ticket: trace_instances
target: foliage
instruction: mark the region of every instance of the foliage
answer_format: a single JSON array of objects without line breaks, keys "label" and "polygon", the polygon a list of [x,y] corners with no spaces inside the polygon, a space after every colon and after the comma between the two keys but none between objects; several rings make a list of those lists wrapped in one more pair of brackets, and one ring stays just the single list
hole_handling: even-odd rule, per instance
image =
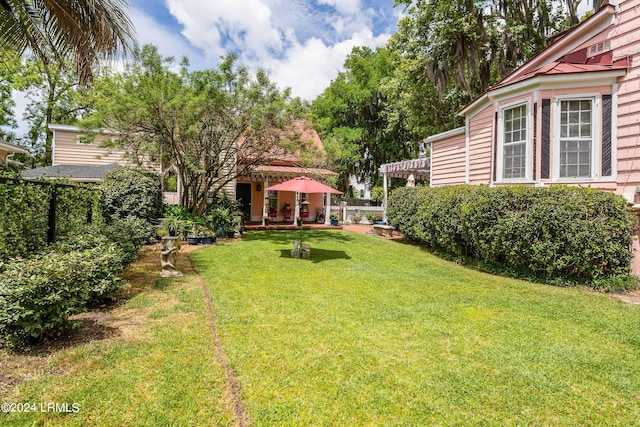
[{"label": "foliage", "polygon": [[[101,318],[96,326],[84,319],[82,330],[64,338],[61,345],[39,346],[27,353],[0,351],[0,360],[12,369],[2,371],[11,382],[3,381],[3,388],[14,402],[36,401],[78,402],[81,409],[78,413],[68,412],[61,418],[59,413],[45,411],[4,413],[1,424],[7,426],[48,425],[140,426],[144,425],[185,426],[191,425],[228,426],[234,424],[233,412],[226,403],[226,376],[216,357],[216,348],[211,345],[211,329],[201,327],[211,320],[202,291],[202,283],[188,264],[182,264],[183,278],[158,278],[158,251],[145,249],[140,255],[144,258],[123,276],[137,291],[120,304],[110,307],[107,320],[101,312],[93,313],[89,319]],[[100,332],[99,339],[84,335],[88,332]],[[152,388],[154,399],[150,400],[144,397]],[[50,373],[63,370],[66,375],[54,375]],[[143,382],[148,389],[140,388]]]},{"label": "foliage", "polygon": [[85,107],[82,100],[83,94],[78,81],[78,77],[74,74],[69,60],[65,63],[46,63],[40,62],[35,59],[29,59],[24,62],[21,72],[14,77],[13,89],[23,92],[27,100],[23,118],[28,125],[28,131],[22,140],[22,144],[29,147],[29,151],[34,158],[29,162],[47,166],[52,164],[52,154],[53,134],[48,125],[56,122],[71,125],[76,124]]},{"label": "foliage", "polygon": [[12,90],[15,80],[15,76],[20,74],[22,63],[20,56],[8,52],[0,53],[0,140],[8,141],[14,136],[11,132],[7,132],[2,128],[14,128],[17,126],[14,115],[15,102],[12,96]]},{"label": "foliage", "polygon": [[20,55],[27,52],[47,66],[56,63],[63,63],[65,58],[71,56],[76,73],[83,83],[88,83],[93,75],[93,68],[102,60],[115,58],[128,51],[135,32],[128,16],[128,2],[121,0],[111,0],[98,2],[85,0],[54,2],[37,2],[18,0],[3,0],[0,4],[0,20],[2,27],[0,34],[0,53],[8,52]]},{"label": "foliage", "polygon": [[369,223],[373,223],[377,221],[382,221],[383,219],[383,215],[380,213],[368,213],[365,215]]},{"label": "foliage", "polygon": [[290,109],[291,101],[288,90],[282,91],[261,70],[253,76],[247,67],[237,65],[237,54],[228,55],[215,69],[190,71],[185,57],[176,72],[173,58],[163,58],[153,46],[147,45],[135,52],[134,61],[120,74],[106,75],[97,82],[90,95],[93,114],[82,123],[85,127],[95,130],[87,135],[92,138],[101,128],[116,131],[117,135],[109,135],[109,144],[124,149],[133,161],[141,161],[145,158],[160,160],[165,167],[174,165],[183,188],[181,204],[191,213],[200,215],[205,211],[207,198],[241,175],[247,174],[258,164],[264,164],[288,151],[307,150]]},{"label": "foliage", "polygon": [[371,188],[371,199],[373,202],[380,203],[384,200],[384,188],[378,186],[376,187]]},{"label": "foliage", "polygon": [[363,217],[360,215],[355,214],[351,216],[351,221],[355,224],[356,224],[360,223]]},{"label": "foliage", "polygon": [[88,222],[100,220],[100,209],[99,202],[101,194],[100,190],[96,187],[92,188],[88,186],[73,185],[75,186],[64,185],[56,187],[56,236],[59,237],[75,233],[82,229]]},{"label": "foliage", "polygon": [[46,245],[47,239],[49,202],[52,191],[52,186],[43,186],[21,181],[16,182],[0,180],[0,224],[0,260],[5,260],[12,257],[23,257],[41,250]]},{"label": "foliage", "polygon": [[107,223],[130,217],[139,218],[151,223],[161,216],[162,208],[162,194],[159,177],[152,173],[130,168],[117,168],[108,173],[100,185],[103,193],[102,204],[102,214]]},{"label": "foliage", "polygon": [[330,160],[340,174],[339,188],[346,192],[350,175],[357,175],[362,181],[377,177],[379,166],[384,163],[409,157],[417,151],[417,145],[405,125],[404,119],[397,116],[391,122],[387,116],[389,101],[385,93],[381,92],[381,83],[392,74],[398,59],[386,48],[379,48],[374,51],[366,47],[355,47],[345,61],[344,68],[319,97],[312,103],[311,110],[314,116],[314,123],[324,141]]},{"label": "foliage", "polygon": [[149,223],[141,218],[115,219],[111,224],[96,223],[79,227],[69,234],[60,238],[55,244],[48,247],[47,251],[27,259],[15,259],[0,268],[0,338],[19,344],[54,336],[73,326],[68,316],[86,311],[87,307],[115,298],[123,283],[118,275],[127,265],[136,260],[139,249],[148,242],[148,237],[151,232]]},{"label": "foliage", "polygon": [[407,237],[424,243],[435,249],[459,256],[471,257],[479,262],[500,267],[512,274],[534,276],[550,282],[566,284],[581,284],[611,290],[622,285],[627,287],[633,284],[627,279],[632,256],[631,247],[633,222],[625,199],[607,192],[585,188],[558,186],[539,188],[516,186],[493,188],[482,186],[451,186],[440,188],[419,187],[396,189],[390,199],[387,213],[388,221]]},{"label": "foliage", "polygon": [[30,259],[7,264],[0,275],[0,336],[16,343],[22,343],[55,335],[73,326],[68,316],[84,311],[87,304],[98,299],[112,296],[114,291],[120,287],[120,280],[116,275],[123,267],[121,253],[115,244],[91,241],[86,249],[70,252],[52,252]]}]

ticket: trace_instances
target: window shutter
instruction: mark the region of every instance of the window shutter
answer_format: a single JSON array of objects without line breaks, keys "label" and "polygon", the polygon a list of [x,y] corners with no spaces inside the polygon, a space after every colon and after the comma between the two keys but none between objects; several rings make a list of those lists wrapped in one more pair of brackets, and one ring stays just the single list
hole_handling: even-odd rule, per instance
[{"label": "window shutter", "polygon": [[494,141],[493,164],[493,181],[495,182],[497,178],[497,163],[498,141],[498,131],[499,133],[498,124],[498,113],[496,110],[495,114],[494,123]]},{"label": "window shutter", "polygon": [[608,177],[612,176],[612,95],[603,95],[602,98],[602,168],[601,175],[604,177]]},{"label": "window shutter", "polygon": [[532,141],[533,157],[533,172],[532,176],[534,181],[538,179],[537,176],[537,101],[533,105],[533,137]]},{"label": "window shutter", "polygon": [[549,179],[550,173],[550,152],[551,148],[550,143],[551,137],[550,133],[551,129],[550,117],[551,101],[550,99],[542,99],[542,112],[541,135],[541,179]]}]

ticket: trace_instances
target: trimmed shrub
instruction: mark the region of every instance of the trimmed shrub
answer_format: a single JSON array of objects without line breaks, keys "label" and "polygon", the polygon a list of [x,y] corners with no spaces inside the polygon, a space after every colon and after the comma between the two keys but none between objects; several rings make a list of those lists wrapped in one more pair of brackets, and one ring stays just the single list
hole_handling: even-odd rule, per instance
[{"label": "trimmed shrub", "polygon": [[100,216],[99,204],[100,194],[98,187],[91,188],[87,186],[59,186],[56,190],[56,237],[60,237],[72,233],[76,233],[91,221],[100,221]]},{"label": "trimmed shrub", "polygon": [[52,189],[50,186],[43,186],[22,182],[0,182],[0,230],[0,260],[16,257],[24,257],[41,250],[47,244],[48,216],[49,201]]},{"label": "trimmed shrub", "polygon": [[523,275],[561,284],[583,284],[597,288],[615,290],[634,286],[628,274],[632,255],[633,218],[625,198],[607,192],[585,188],[562,186],[539,188],[516,186],[493,188],[466,185],[435,188],[421,187],[397,189],[390,198],[387,216],[390,222],[408,238],[425,243],[434,249],[458,256],[470,257],[482,263],[516,275]]},{"label": "trimmed shrub", "polygon": [[69,316],[85,311],[87,305],[93,302],[112,297],[121,285],[121,280],[116,275],[124,266],[122,253],[116,245],[93,241],[85,245],[98,245],[87,249],[66,253],[54,252],[32,259],[5,264],[0,275],[0,335],[15,343],[23,343],[53,336],[74,326]]},{"label": "trimmed shrub", "polygon": [[125,168],[123,167],[110,171],[100,185],[103,192],[101,204],[102,214],[108,225],[117,220],[129,217],[139,218],[151,223],[162,216],[162,192],[159,176],[136,169]]}]

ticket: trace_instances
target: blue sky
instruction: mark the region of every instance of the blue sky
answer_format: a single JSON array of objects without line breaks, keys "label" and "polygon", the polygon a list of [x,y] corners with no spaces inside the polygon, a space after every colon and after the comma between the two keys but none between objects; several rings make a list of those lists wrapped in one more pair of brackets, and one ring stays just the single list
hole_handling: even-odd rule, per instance
[{"label": "blue sky", "polygon": [[220,56],[233,51],[238,52],[243,63],[254,69],[263,68],[280,87],[291,87],[293,95],[311,100],[321,93],[342,68],[344,60],[354,46],[382,47],[395,31],[403,9],[393,7],[393,0],[207,0],[132,0],[132,18],[141,44],[150,43],[157,45],[164,56],[188,56],[194,68],[210,68],[217,64]]}]

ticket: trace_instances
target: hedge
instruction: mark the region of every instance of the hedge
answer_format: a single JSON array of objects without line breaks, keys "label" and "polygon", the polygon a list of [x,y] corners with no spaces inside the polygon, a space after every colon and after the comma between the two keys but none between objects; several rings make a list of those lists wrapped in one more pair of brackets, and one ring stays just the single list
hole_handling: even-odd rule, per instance
[{"label": "hedge", "polygon": [[629,276],[632,253],[631,247],[635,221],[625,199],[611,193],[587,188],[564,186],[554,186],[539,188],[520,186],[490,187],[462,185],[436,188],[423,187],[401,188],[393,192],[389,199],[387,214],[390,223],[407,237],[449,254],[475,259],[480,264],[519,276],[536,278],[552,283],[567,285],[582,284],[596,288],[615,290],[632,287],[636,283]]},{"label": "hedge", "polygon": [[18,256],[24,256],[38,251],[46,245],[47,241],[49,198],[51,197],[52,187],[32,184],[25,182],[15,183],[11,181],[4,182],[0,181],[0,234],[0,260]]},{"label": "hedge", "polygon": [[121,250],[114,244],[101,244],[89,249],[67,253],[51,252],[45,255],[22,261],[6,264],[0,276],[0,335],[11,341],[19,343],[36,340],[55,335],[73,326],[69,316],[85,311],[88,304],[111,296],[121,286],[121,279],[116,276],[123,268],[123,258]]}]

